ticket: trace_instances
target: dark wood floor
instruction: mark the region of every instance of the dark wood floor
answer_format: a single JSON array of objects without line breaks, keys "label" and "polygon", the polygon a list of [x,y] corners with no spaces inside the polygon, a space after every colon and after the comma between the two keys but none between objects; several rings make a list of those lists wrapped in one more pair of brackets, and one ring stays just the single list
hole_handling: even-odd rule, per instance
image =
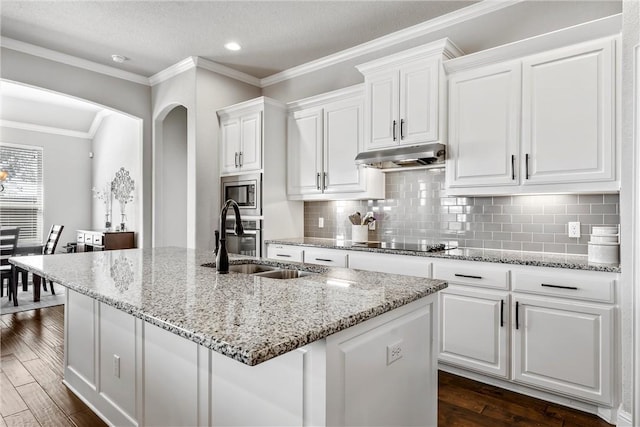
[{"label": "dark wood floor", "polygon": [[[62,305],[48,308],[0,316],[1,339],[0,344],[1,365],[0,380],[0,426],[101,426],[105,425],[92,411],[62,384],[63,370],[63,345],[64,309]],[[608,427],[609,425],[595,416],[446,373],[439,372],[439,389],[438,426],[575,426],[586,427],[597,426]]]}]

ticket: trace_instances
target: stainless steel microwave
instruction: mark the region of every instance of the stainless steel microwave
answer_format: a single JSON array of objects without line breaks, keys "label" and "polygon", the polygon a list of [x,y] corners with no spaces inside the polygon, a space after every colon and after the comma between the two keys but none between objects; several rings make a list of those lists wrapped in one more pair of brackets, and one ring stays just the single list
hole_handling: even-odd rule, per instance
[{"label": "stainless steel microwave", "polygon": [[221,205],[227,200],[232,199],[238,204],[242,216],[262,216],[262,174],[245,174],[241,175],[228,176],[221,178]]}]

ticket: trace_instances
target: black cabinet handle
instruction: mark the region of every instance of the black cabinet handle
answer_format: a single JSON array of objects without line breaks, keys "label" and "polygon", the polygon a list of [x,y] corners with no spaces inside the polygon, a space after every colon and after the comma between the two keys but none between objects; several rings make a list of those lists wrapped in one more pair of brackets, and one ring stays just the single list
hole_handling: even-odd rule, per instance
[{"label": "black cabinet handle", "polygon": [[404,123],[404,119],[401,119],[400,124],[400,135],[401,141],[404,137],[403,131]]},{"label": "black cabinet handle", "polygon": [[519,302],[516,301],[515,314],[516,325],[516,329],[519,329]]},{"label": "black cabinet handle", "polygon": [[578,288],[573,286],[567,286],[548,284],[542,283],[541,286],[544,287],[557,288],[561,289],[578,290]]},{"label": "black cabinet handle", "polygon": [[333,262],[333,260],[329,259],[319,258],[315,258],[316,261],[331,262]]},{"label": "black cabinet handle", "polygon": [[529,178],[529,153],[525,154],[525,176],[528,181]]},{"label": "black cabinet handle", "polygon": [[503,327],[504,325],[504,300],[501,299],[500,316],[500,327]]},{"label": "black cabinet handle", "polygon": [[482,279],[482,276],[469,275],[461,274],[457,274],[457,273],[453,275],[457,277],[469,278],[478,279]]},{"label": "black cabinet handle", "polygon": [[396,130],[397,124],[396,120],[393,120],[392,124],[393,126],[392,132],[393,134],[393,141],[396,141],[397,139],[396,134]]},{"label": "black cabinet handle", "polygon": [[515,155],[512,155],[511,158],[511,162],[512,176],[512,180],[515,180]]},{"label": "black cabinet handle", "polygon": [[288,254],[283,254],[277,253],[276,256],[280,257],[284,257],[288,258],[292,256]]}]

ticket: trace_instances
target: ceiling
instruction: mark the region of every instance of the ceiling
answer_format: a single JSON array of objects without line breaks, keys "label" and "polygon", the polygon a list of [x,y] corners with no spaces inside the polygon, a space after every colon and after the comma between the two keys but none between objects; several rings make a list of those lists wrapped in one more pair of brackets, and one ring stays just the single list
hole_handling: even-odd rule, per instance
[{"label": "ceiling", "polygon": [[[365,42],[470,5],[477,1],[154,1],[3,1],[1,11],[1,35],[7,37],[100,63],[110,65],[148,77],[190,56],[199,56],[261,78]],[[223,46],[227,41],[236,41],[244,47],[240,52],[228,52]],[[119,66],[110,60],[113,53],[130,58]]]}]

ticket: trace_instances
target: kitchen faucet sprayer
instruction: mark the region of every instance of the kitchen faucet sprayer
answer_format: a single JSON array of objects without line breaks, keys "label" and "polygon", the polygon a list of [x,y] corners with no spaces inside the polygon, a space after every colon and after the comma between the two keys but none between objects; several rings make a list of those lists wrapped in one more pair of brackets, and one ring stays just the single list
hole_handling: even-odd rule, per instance
[{"label": "kitchen faucet sprayer", "polygon": [[226,230],[225,223],[229,207],[233,207],[235,215],[235,223],[234,230],[236,235],[241,236],[245,233],[244,232],[238,204],[233,199],[229,199],[225,203],[222,208],[220,215],[220,231],[219,246],[217,241],[215,246],[218,247],[216,258],[216,269],[218,273],[225,274],[229,272],[229,266],[228,253],[226,247]]}]

